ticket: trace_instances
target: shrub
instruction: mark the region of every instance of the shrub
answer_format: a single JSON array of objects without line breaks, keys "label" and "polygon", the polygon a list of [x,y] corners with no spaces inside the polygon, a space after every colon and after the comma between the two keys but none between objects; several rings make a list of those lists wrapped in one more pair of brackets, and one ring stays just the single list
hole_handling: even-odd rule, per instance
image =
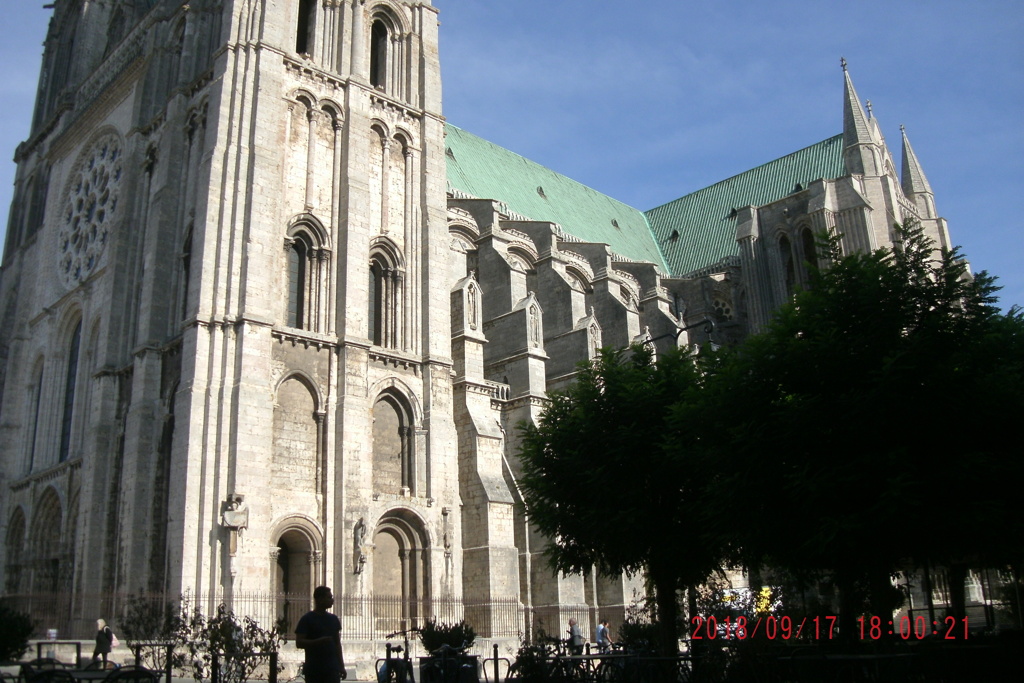
[{"label": "shrub", "polygon": [[[192,664],[193,676],[198,683],[211,678],[214,656],[219,660],[219,682],[224,683],[242,683],[249,680],[265,660],[260,656],[279,651],[282,640],[281,633],[276,625],[270,629],[265,629],[254,619],[246,614],[240,618],[224,605],[218,606],[216,616],[208,618],[197,607],[188,612],[188,604],[183,603],[177,640],[187,648]],[[278,672],[284,667],[278,662]]]},{"label": "shrub", "polygon": [[13,609],[0,603],[0,661],[14,661],[20,659],[29,649],[29,640],[35,629],[35,624],[28,614]]},{"label": "shrub", "polygon": [[433,652],[443,645],[447,645],[453,648],[471,647],[477,636],[472,627],[463,620],[452,624],[431,619],[425,623],[420,632],[421,643],[428,652]]},{"label": "shrub", "polygon": [[[172,602],[165,603],[142,596],[133,596],[128,602],[124,616],[118,621],[129,649],[134,654],[138,649],[141,663],[149,669],[162,670],[166,665],[167,647],[146,647],[143,643],[178,644],[178,633],[181,628],[181,614],[177,606]],[[184,657],[179,651],[172,654],[172,666],[178,668],[184,667]]]}]

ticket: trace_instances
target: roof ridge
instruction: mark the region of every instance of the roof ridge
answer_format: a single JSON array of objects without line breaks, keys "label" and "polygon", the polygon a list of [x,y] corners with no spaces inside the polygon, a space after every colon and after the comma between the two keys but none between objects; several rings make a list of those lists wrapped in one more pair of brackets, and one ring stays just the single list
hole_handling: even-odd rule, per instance
[{"label": "roof ridge", "polygon": [[[530,164],[566,179],[577,185],[602,196],[616,203],[643,214],[644,211],[626,203],[604,192],[579,181],[573,177],[537,162],[516,152],[448,122],[444,124],[456,129],[460,132],[478,139],[490,146],[519,158]],[[449,148],[446,143],[446,150]]]},{"label": "roof ridge", "polygon": [[651,208],[643,211],[644,215],[685,198],[692,196],[709,189],[729,182],[735,179],[749,174],[762,168],[802,153],[817,146],[843,138],[843,134],[841,133],[826,138],[815,143],[811,144],[787,154],[773,159],[751,168],[706,186],[697,189]]}]

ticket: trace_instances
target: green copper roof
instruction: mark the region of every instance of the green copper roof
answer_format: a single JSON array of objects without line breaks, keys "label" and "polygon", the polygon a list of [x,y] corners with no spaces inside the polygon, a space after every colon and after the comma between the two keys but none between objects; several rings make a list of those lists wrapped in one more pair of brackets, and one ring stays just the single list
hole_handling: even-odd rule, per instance
[{"label": "green copper roof", "polygon": [[447,177],[449,189],[477,198],[500,200],[511,211],[528,219],[558,223],[564,231],[584,241],[609,244],[614,252],[633,260],[649,261],[668,271],[643,213],[631,207],[512,152],[446,123],[446,145]]},{"label": "green copper roof", "polygon": [[[831,138],[707,187],[645,212],[655,238],[662,248],[669,272],[678,277],[739,253],[735,232],[736,224],[733,211],[748,205],[763,206],[791,194],[798,183],[805,189],[811,181],[823,178],[830,179],[846,175],[843,161],[842,134]],[[673,231],[678,231],[678,238],[672,238]]]}]

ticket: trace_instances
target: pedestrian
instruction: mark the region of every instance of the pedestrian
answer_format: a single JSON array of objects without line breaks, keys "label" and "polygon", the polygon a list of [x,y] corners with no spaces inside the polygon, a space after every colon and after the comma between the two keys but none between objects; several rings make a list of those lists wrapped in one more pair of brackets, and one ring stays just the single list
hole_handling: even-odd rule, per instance
[{"label": "pedestrian", "polygon": [[97,630],[93,655],[93,660],[96,661],[102,659],[104,670],[106,668],[108,656],[111,651],[114,638],[113,632],[103,619],[101,618],[96,620]]},{"label": "pedestrian", "polygon": [[600,654],[607,652],[610,646],[609,623],[606,619],[598,622],[598,625],[596,631],[596,640]]},{"label": "pedestrian", "polygon": [[569,635],[569,646],[570,654],[575,655],[581,655],[583,651],[583,646],[584,640],[579,626],[575,618],[570,618],[568,623],[569,627],[568,631]]},{"label": "pedestrian", "polygon": [[319,586],[313,592],[314,609],[301,617],[296,627],[296,647],[305,650],[305,662],[303,668],[303,673],[306,683],[336,683],[347,678],[340,638],[341,625],[337,616],[326,611],[334,605],[334,599],[331,589],[326,586]]}]

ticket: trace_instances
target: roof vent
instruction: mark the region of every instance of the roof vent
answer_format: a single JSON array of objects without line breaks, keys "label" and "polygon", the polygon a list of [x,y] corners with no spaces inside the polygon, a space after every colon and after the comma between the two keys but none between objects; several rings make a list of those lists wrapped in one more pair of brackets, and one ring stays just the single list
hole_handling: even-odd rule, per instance
[{"label": "roof vent", "polygon": [[617,220],[613,218],[611,221],[612,226],[616,228],[617,229],[621,229]]},{"label": "roof vent", "polygon": [[546,195],[542,186],[538,186],[536,189],[537,192],[540,197],[547,199]]},{"label": "roof vent", "polygon": [[734,218],[737,216],[738,212],[736,208],[732,208],[729,214],[728,213],[728,218]]},{"label": "roof vent", "polygon": [[455,160],[455,156],[451,148],[446,146],[445,155],[448,157],[454,160]]},{"label": "roof vent", "polygon": [[679,239],[680,235],[677,229],[673,229],[672,233],[670,235],[669,239],[673,241],[675,241]]},{"label": "roof vent", "polygon": [[793,193],[799,192],[803,190],[803,187],[801,183],[796,183],[796,184],[793,190]]}]

